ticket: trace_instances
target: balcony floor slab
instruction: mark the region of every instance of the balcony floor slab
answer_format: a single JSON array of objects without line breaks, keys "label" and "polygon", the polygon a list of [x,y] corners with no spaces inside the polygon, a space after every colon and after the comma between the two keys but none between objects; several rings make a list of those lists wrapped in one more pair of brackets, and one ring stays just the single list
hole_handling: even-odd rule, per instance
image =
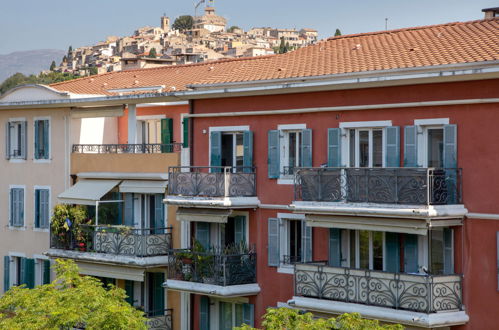
[{"label": "balcony floor slab", "polygon": [[51,249],[45,254],[52,258],[60,258],[71,259],[89,262],[102,263],[140,267],[144,267],[167,266],[169,262],[169,256],[160,256],[142,257],[123,255],[119,255],[103,253],[83,252],[59,249]]},{"label": "balcony floor slab", "polygon": [[241,208],[255,208],[259,206],[261,201],[256,197],[208,197],[174,196],[169,195],[164,199],[164,203],[172,205],[187,207],[214,208],[230,208],[234,209]]},{"label": "balcony floor slab", "polygon": [[218,297],[231,297],[250,296],[255,295],[259,293],[261,289],[257,283],[251,284],[247,284],[227,286],[221,286],[210,284],[193,282],[176,280],[171,280],[169,279],[162,285],[166,288],[170,290],[194,293]]},{"label": "balcony floor slab", "polygon": [[290,306],[311,311],[334,314],[353,313],[360,313],[362,317],[370,319],[376,319],[382,321],[393,323],[398,323],[414,327],[433,328],[447,327],[452,326],[465,324],[469,321],[469,317],[465,311],[450,311],[434,313],[423,313],[373,306],[352,303],[348,303],[295,296],[287,302]]},{"label": "balcony floor slab", "polygon": [[326,202],[293,201],[290,207],[295,213],[316,214],[345,215],[379,217],[411,218],[416,219],[462,219],[468,212],[464,205],[460,204],[452,205],[413,205],[391,204],[359,203]]}]

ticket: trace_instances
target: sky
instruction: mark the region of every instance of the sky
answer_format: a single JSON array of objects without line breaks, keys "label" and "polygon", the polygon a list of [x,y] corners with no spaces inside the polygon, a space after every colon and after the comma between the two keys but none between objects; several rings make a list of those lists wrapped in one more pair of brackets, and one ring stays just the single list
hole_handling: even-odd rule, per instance
[{"label": "sky", "polygon": [[[246,29],[264,26],[299,29],[305,27],[317,29],[321,38],[332,36],[338,27],[343,34],[348,34],[385,30],[385,18],[388,18],[388,29],[482,19],[483,15],[480,9],[498,6],[497,0],[328,0],[215,0],[215,7],[218,14],[227,18],[229,26],[236,25]],[[185,14],[194,15],[194,0],[87,0],[83,1],[53,0],[3,0],[0,9],[0,54],[33,49],[57,49],[66,50],[71,44],[73,48],[94,44],[110,35],[123,36],[131,35],[135,29],[144,26],[159,26],[161,17],[164,13],[172,19]]]}]

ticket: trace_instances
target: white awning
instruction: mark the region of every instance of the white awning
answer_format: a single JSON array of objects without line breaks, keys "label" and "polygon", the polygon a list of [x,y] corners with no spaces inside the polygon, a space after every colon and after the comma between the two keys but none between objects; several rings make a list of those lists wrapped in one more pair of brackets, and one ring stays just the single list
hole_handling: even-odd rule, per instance
[{"label": "white awning", "polygon": [[93,263],[77,262],[79,269],[79,273],[84,275],[113,278],[142,282],[144,281],[144,269],[110,265]]},{"label": "white awning", "polygon": [[126,180],[121,183],[119,187],[119,191],[123,193],[130,193],[163,194],[166,192],[167,181],[161,181],[139,180]]},{"label": "white awning", "polygon": [[181,221],[202,222],[223,223],[227,223],[228,219],[232,212],[232,210],[228,209],[214,209],[192,208],[179,208],[177,211],[177,220]]},{"label": "white awning", "polygon": [[58,198],[62,203],[70,204],[87,205],[95,205],[96,201],[99,201],[104,195],[110,191],[119,184],[122,180],[91,180],[87,179],[78,181],[75,185],[71,187],[59,195]]},{"label": "white awning", "polygon": [[429,226],[426,220],[422,219],[387,218],[375,217],[340,216],[326,215],[320,215],[310,214],[305,217],[308,226],[315,227],[335,228],[378,231],[426,235]]}]

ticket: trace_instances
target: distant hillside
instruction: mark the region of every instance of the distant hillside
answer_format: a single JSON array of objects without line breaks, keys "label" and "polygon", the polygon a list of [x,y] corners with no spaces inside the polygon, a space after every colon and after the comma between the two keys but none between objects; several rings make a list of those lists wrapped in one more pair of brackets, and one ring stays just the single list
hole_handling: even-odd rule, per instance
[{"label": "distant hillside", "polygon": [[37,74],[43,70],[48,70],[52,61],[54,60],[58,66],[66,52],[62,50],[48,49],[41,49],[39,50],[21,51],[3,55],[0,54],[0,83],[10,76],[18,72],[22,73],[26,75],[33,74]]}]

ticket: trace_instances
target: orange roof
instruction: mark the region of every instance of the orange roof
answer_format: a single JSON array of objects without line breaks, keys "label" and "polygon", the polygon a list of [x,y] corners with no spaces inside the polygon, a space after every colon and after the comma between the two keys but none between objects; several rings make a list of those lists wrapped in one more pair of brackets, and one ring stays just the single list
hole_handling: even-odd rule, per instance
[{"label": "orange roof", "polygon": [[234,59],[179,66],[170,66],[109,73],[50,85],[58,90],[84,94],[109,94],[108,89],[129,88],[165,85],[165,91],[175,90],[186,90],[188,85],[197,85],[306,77],[395,69],[424,67],[440,65],[469,63],[499,60],[499,17],[493,19],[428,26],[334,37],[286,54]]}]

